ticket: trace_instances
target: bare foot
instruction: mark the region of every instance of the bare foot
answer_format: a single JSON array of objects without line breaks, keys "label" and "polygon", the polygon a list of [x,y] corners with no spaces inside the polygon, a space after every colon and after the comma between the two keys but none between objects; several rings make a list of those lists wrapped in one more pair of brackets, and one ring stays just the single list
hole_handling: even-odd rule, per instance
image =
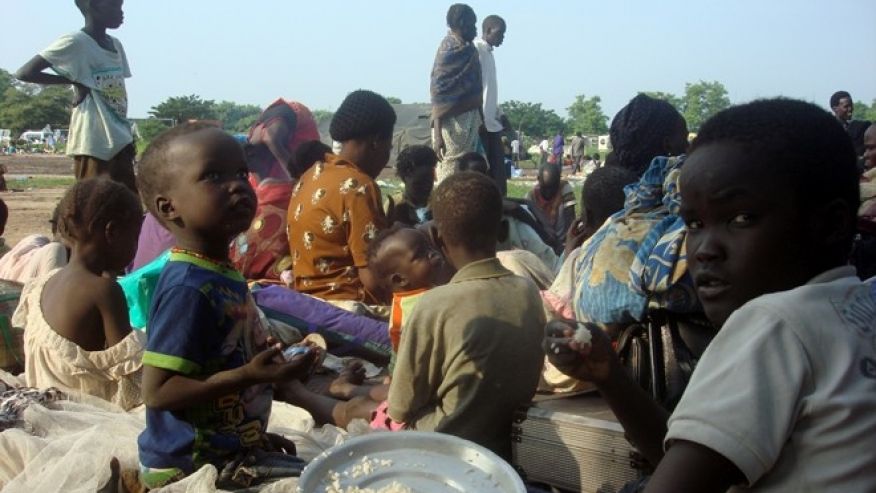
[{"label": "bare foot", "polygon": [[357,395],[361,395],[361,391],[357,392],[358,387],[362,385],[365,379],[365,370],[361,362],[357,360],[353,360],[346,365],[344,369],[334,381],[329,385],[328,392],[330,396],[340,399],[349,400]]},{"label": "bare foot", "polygon": [[334,421],[337,427],[345,428],[354,419],[364,419],[370,422],[373,414],[379,405],[379,403],[364,396],[357,396],[345,402],[339,402],[335,407],[332,413]]}]

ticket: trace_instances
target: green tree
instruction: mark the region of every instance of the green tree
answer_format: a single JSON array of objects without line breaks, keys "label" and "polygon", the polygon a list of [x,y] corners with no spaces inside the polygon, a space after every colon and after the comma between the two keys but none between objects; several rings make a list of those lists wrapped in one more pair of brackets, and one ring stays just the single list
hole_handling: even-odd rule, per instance
[{"label": "green tree", "polygon": [[604,113],[601,107],[601,99],[598,95],[588,98],[584,95],[578,95],[570,107],[568,107],[570,130],[592,135],[605,134],[608,130],[607,122],[608,118]]},{"label": "green tree", "polygon": [[140,140],[144,146],[148,145],[151,141],[161,133],[172,127],[169,121],[151,118],[146,120],[141,120],[137,122],[137,128]]},{"label": "green tree", "polygon": [[386,97],[386,100],[391,104],[402,104],[402,100],[400,98],[396,97]]},{"label": "green tree", "polygon": [[223,122],[223,128],[229,132],[240,133],[244,133],[248,131],[250,127],[257,119],[261,112],[261,107],[254,105],[243,105],[228,101],[222,101],[214,105],[216,118]]},{"label": "green tree", "polygon": [[562,129],[565,125],[565,121],[552,110],[543,109],[541,103],[532,103],[513,100],[502,103],[500,106],[515,130],[520,130],[530,136],[538,136],[545,137],[553,135],[558,129]]},{"label": "green tree", "polygon": [[876,122],[876,99],[873,99],[870,105],[868,105],[862,101],[854,103],[854,118],[858,120],[864,120],[872,122]]},{"label": "green tree", "polygon": [[689,130],[696,132],[705,121],[716,113],[730,106],[730,101],[728,97],[726,88],[718,81],[707,82],[701,81],[695,83],[686,83],[684,95],[681,99],[679,109],[686,120]]},{"label": "green tree", "polygon": [[217,120],[216,103],[212,100],[204,100],[196,95],[188,95],[190,96],[171,97],[159,104],[152,107],[148,114],[156,118],[161,118],[174,119],[177,123],[181,123],[191,120]]},{"label": "green tree", "polygon": [[333,116],[333,112],[326,110],[322,110],[318,109],[312,111],[312,115],[316,122],[318,126],[323,124],[325,122],[329,122]]},{"label": "green tree", "polygon": [[69,88],[62,86],[49,86],[36,90],[33,94],[29,94],[32,88],[25,91],[13,86],[6,89],[3,95],[3,103],[0,107],[0,128],[10,128],[15,135],[29,129],[41,129],[48,124],[55,126],[65,125],[69,123],[71,110],[70,106],[71,94]]},{"label": "green tree", "polygon": [[664,100],[670,103],[678,110],[681,106],[681,99],[675,95],[671,93],[659,91],[643,91],[639,93],[641,93],[656,99]]},{"label": "green tree", "polygon": [[0,68],[0,108],[4,105],[5,98],[5,94],[7,90],[13,88],[15,79],[13,77],[10,73]]}]

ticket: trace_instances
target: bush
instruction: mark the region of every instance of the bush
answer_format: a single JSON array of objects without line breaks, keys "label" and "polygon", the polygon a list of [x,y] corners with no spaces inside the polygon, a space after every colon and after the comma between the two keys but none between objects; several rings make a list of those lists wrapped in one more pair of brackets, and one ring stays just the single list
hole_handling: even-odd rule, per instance
[{"label": "bush", "polygon": [[172,127],[166,121],[155,119],[149,119],[137,122],[137,129],[140,137],[137,141],[136,145],[137,155],[141,154],[153,139],[163,132]]}]

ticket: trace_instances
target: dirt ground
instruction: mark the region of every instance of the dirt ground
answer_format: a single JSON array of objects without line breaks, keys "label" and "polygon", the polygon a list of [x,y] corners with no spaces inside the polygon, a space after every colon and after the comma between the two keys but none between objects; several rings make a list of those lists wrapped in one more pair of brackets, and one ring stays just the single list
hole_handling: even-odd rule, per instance
[{"label": "dirt ground", "polygon": [[73,172],[72,168],[73,160],[69,157],[61,155],[35,154],[25,154],[16,156],[0,155],[0,163],[6,167],[7,174],[14,175],[55,175],[72,176]]},{"label": "dirt ground", "polygon": [[[34,189],[12,192],[0,192],[0,197],[6,204],[9,210],[9,218],[3,237],[7,245],[13,246],[25,236],[36,233],[51,236],[49,221],[53,210],[66,189],[60,188]],[[30,176],[41,175],[72,176],[72,160],[65,156],[39,155],[20,155],[18,156],[0,156],[0,165],[6,166],[8,176]]]}]

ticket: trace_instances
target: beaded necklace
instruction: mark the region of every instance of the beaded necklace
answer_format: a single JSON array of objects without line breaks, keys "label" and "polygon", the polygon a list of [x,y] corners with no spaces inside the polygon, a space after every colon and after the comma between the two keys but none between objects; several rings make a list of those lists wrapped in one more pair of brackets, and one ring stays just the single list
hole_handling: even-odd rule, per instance
[{"label": "beaded necklace", "polygon": [[171,253],[175,253],[187,255],[202,260],[215,264],[219,266],[227,269],[234,270],[235,268],[229,260],[218,260],[207,256],[201,253],[194,251],[177,247],[171,248]]}]

